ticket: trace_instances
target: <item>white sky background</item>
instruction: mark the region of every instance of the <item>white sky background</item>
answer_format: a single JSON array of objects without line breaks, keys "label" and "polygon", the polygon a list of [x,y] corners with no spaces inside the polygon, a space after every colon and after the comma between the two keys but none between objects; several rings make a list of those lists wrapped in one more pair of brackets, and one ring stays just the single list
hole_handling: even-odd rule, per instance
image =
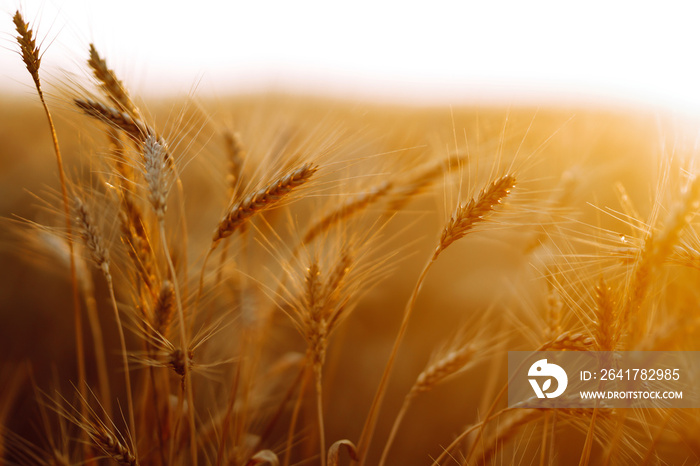
[{"label": "white sky background", "polygon": [[436,2],[426,3],[360,1],[339,3],[327,1],[250,1],[73,0],[0,0],[0,90],[28,92],[29,78],[17,54],[11,17],[18,5],[42,37],[52,40],[42,62],[53,78],[61,77],[60,69],[78,70],[87,56],[87,45],[92,41],[134,93],[183,94],[197,87],[195,94],[202,96],[266,90],[289,90],[354,97],[441,104],[478,103],[609,103],[616,105],[640,101],[700,114],[700,2],[635,2],[589,1],[580,3],[515,1]]}]

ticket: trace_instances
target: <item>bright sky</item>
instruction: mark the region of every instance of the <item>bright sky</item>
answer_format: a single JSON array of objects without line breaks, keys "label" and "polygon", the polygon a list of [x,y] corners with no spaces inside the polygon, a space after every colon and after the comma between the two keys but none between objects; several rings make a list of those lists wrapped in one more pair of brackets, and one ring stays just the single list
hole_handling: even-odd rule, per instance
[{"label": "bright sky", "polygon": [[61,68],[76,69],[86,58],[87,44],[92,40],[134,93],[185,94],[197,85],[197,95],[218,95],[251,90],[299,90],[346,96],[447,103],[496,101],[500,102],[609,101],[618,104],[638,99],[700,114],[700,2],[527,1],[399,2],[364,1],[342,2],[320,1],[272,1],[50,0],[0,0],[0,89],[23,90],[30,81],[15,52],[11,15],[20,4],[27,18],[39,27],[39,35],[52,41],[44,57],[45,67],[58,80]]}]

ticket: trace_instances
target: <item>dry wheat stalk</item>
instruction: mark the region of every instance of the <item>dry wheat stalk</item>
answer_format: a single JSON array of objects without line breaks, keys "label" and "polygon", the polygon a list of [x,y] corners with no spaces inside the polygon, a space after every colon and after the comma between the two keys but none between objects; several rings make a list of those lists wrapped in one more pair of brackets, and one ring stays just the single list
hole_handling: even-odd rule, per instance
[{"label": "dry wheat stalk", "polygon": [[341,221],[353,216],[378,201],[390,191],[393,185],[390,181],[385,181],[366,192],[348,200],[320,219],[309,228],[303,238],[302,244],[308,244],[312,241],[319,235]]},{"label": "dry wheat stalk", "polygon": [[[33,80],[38,95],[48,122],[57,163],[61,192],[66,233],[70,239],[73,233],[71,217],[71,207],[68,195],[67,180],[57,134],[51,113],[45,99],[41,84],[39,72],[41,61],[41,55],[32,31],[18,9],[12,19],[19,35],[15,38],[20,47],[22,59]],[[76,267],[75,251],[72,240],[68,242],[70,257],[70,270],[73,307],[73,317],[75,332],[75,340],[78,375],[78,383],[80,394],[84,399],[87,395],[84,344],[80,295]]]},{"label": "dry wheat stalk", "polygon": [[[103,237],[89,210],[79,197],[76,196],[74,202],[76,210],[82,238],[94,261],[98,268],[102,270],[108,285],[114,316],[117,323],[120,340],[127,398],[129,423],[132,435],[135,435],[136,429],[135,416],[131,388],[131,382],[129,373],[128,356],[123,328],[115,297],[113,281],[110,271],[110,265],[109,252],[104,243]],[[136,453],[136,445],[134,444],[133,449]]]},{"label": "dry wheat stalk", "polygon": [[395,419],[388,438],[386,442],[380,459],[379,466],[386,464],[388,457],[397,435],[402,422],[414,398],[420,393],[427,392],[437,385],[454,375],[464,370],[474,360],[474,356],[476,351],[474,346],[461,344],[457,345],[453,344],[447,346],[419,375],[411,389],[405,397],[401,408]]},{"label": "dry wheat stalk", "polygon": [[[348,249],[344,247],[330,273],[324,281],[318,259],[313,258],[304,275],[302,295],[292,317],[307,343],[307,349],[306,358],[315,375],[316,403],[319,433],[321,464],[326,466],[325,435],[322,396],[323,392],[322,377],[323,366],[325,361],[329,338],[332,333],[345,315],[349,305],[350,294],[348,288],[344,286],[352,265],[352,257]],[[293,430],[292,426],[288,440],[288,446],[292,438]]]},{"label": "dry wheat stalk", "polygon": [[386,364],[379,384],[363,427],[358,445],[358,450],[360,458],[360,466],[366,461],[366,455],[372,439],[390,375],[400,346],[404,336],[419,293],[430,269],[441,253],[455,241],[459,240],[473,230],[474,225],[484,220],[489,213],[508,195],[515,184],[515,176],[510,174],[501,177],[488,183],[486,187],[482,189],[476,199],[471,199],[466,205],[460,206],[456,209],[444,228],[438,244],[432,256],[423,268],[404,310],[403,317],[388,360]]},{"label": "dry wheat stalk", "polygon": [[351,441],[346,439],[342,439],[337,441],[330,446],[328,453],[328,466],[338,466],[341,448],[345,448],[351,460],[358,461],[359,457],[355,445]]},{"label": "dry wheat stalk", "polygon": [[562,313],[564,306],[564,304],[558,291],[552,283],[548,282],[549,291],[547,297],[545,312],[545,317],[546,325],[544,329],[544,338],[547,340],[553,339],[562,333]]},{"label": "dry wheat stalk", "polygon": [[231,206],[215,230],[213,237],[214,246],[222,239],[228,237],[255,215],[275,207],[292,192],[292,190],[308,182],[318,169],[317,165],[306,163],[262,188],[249,194]]},{"label": "dry wheat stalk", "polygon": [[462,155],[453,155],[444,160],[440,160],[435,163],[419,169],[410,178],[407,183],[396,186],[393,190],[392,194],[393,199],[388,207],[392,211],[400,211],[414,197],[426,191],[441,176],[455,170],[461,169],[464,163],[468,163],[469,158]]},{"label": "dry wheat stalk", "polygon": [[544,410],[534,409],[516,409],[511,411],[511,416],[498,424],[496,432],[486,439],[480,451],[475,455],[478,460],[478,464],[487,464],[494,453],[498,450],[499,446],[505,444],[511,439],[525,426],[540,419],[544,414]]}]

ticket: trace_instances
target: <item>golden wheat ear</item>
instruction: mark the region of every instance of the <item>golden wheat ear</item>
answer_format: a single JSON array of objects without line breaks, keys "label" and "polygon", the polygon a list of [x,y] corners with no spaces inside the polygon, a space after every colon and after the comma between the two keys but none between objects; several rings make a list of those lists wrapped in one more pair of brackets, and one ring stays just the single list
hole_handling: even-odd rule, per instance
[{"label": "golden wheat ear", "polygon": [[29,24],[25,22],[21,13],[18,10],[13,17],[13,22],[15,25],[18,35],[16,39],[20,47],[20,53],[23,61],[37,88],[41,87],[40,82],[39,71],[41,63],[41,55],[35,39],[33,31],[29,28]]},{"label": "golden wheat ear", "polygon": [[138,141],[142,141],[147,135],[152,134],[152,130],[147,126],[143,120],[133,117],[127,113],[115,107],[110,106],[89,98],[76,98],[74,101],[75,105],[87,115],[95,119],[118,129],[127,135],[133,140]]},{"label": "golden wheat ear", "polygon": [[140,112],[132,100],[122,82],[117,78],[115,73],[107,65],[106,60],[101,57],[93,44],[89,44],[89,55],[88,64],[92,70],[95,78],[99,81],[101,89],[106,96],[123,111],[126,112],[135,119],[140,119]]},{"label": "golden wheat ear", "polygon": [[514,175],[508,174],[491,182],[488,186],[481,191],[477,197],[462,205],[457,208],[444,228],[438,245],[434,254],[435,258],[454,242],[462,238],[479,223],[485,220],[486,215],[489,213],[507,197],[515,186],[516,180]]},{"label": "golden wheat ear", "polygon": [[295,189],[307,183],[319,169],[317,165],[310,163],[306,163],[256,191],[251,193],[231,206],[215,230],[212,240],[215,246],[220,240],[230,236],[254,216],[259,213],[273,208],[280,204]]}]

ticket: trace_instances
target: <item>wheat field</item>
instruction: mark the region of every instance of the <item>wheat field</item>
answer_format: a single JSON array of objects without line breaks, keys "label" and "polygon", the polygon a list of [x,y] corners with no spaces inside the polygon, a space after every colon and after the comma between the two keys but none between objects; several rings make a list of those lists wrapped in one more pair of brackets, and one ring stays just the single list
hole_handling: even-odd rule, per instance
[{"label": "wheat field", "polygon": [[18,12],[14,17],[18,49],[33,94],[4,97],[0,109],[1,245],[0,457],[4,464],[279,465],[488,465],[671,465],[700,463],[697,412],[689,409],[508,409],[504,395],[508,350],[592,351],[697,350],[700,225],[695,217],[700,197],[696,163],[698,147],[694,124],[652,110],[403,106],[278,94],[151,100],[135,97],[95,46],[86,47],[83,80],[44,83],[34,28]]}]

